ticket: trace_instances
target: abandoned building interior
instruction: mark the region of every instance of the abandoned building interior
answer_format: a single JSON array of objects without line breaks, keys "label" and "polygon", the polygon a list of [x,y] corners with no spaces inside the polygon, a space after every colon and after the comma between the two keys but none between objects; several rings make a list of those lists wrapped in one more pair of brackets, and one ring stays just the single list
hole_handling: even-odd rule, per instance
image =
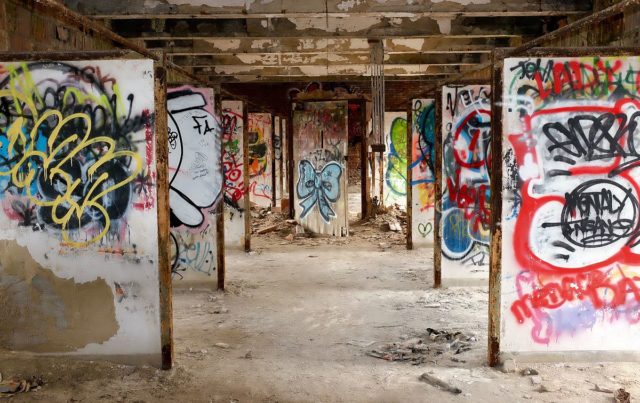
[{"label": "abandoned building interior", "polygon": [[640,59],[640,0],[0,0],[0,400],[21,402],[627,402],[640,396]]}]

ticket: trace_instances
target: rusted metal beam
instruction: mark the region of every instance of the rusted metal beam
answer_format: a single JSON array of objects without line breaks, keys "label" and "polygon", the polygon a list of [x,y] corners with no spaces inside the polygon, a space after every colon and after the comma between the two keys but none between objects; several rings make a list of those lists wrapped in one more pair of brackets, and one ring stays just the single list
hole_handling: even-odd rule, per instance
[{"label": "rusted metal beam", "polygon": [[[160,60],[157,53],[149,50],[145,47],[138,44],[117,34],[104,25],[71,10],[55,0],[20,0],[28,7],[33,7],[59,20],[77,28],[81,31],[91,33],[103,38],[111,41],[123,47],[131,50],[143,56],[159,62]],[[210,83],[206,82],[180,67],[172,63],[164,63],[165,67],[176,71],[205,86],[210,86]]]},{"label": "rusted metal beam", "polygon": [[500,310],[502,238],[501,220],[502,216],[502,171],[503,157],[502,142],[503,138],[502,127],[502,96],[503,88],[502,69],[505,52],[500,51],[494,53],[492,73],[492,91],[491,98],[492,102],[491,109],[492,113],[491,122],[491,151],[492,159],[490,189],[491,193],[491,208],[490,212],[491,220],[491,233],[489,285],[488,323],[488,365],[497,366],[500,362]]},{"label": "rusted metal beam", "polygon": [[172,287],[172,274],[170,260],[170,218],[168,172],[168,115],[166,103],[167,84],[166,79],[166,70],[161,61],[155,65],[155,84],[154,88],[155,110],[156,160],[158,240],[158,262],[160,293],[160,315],[161,339],[162,369],[168,370],[172,368],[174,355],[173,332]]},{"label": "rusted metal beam", "polygon": [[0,59],[7,62],[20,61],[53,61],[86,60],[95,60],[121,58],[127,58],[137,53],[130,50],[122,49],[115,49],[113,50],[85,51],[86,50],[72,51],[54,51],[40,52],[36,51],[32,52],[10,52],[6,51],[0,52]]},{"label": "rusted metal beam", "polygon": [[427,17],[432,18],[453,18],[460,17],[475,18],[498,17],[549,17],[581,15],[585,14],[588,10],[560,10],[548,9],[546,10],[526,10],[520,11],[498,10],[476,11],[386,11],[338,12],[306,12],[240,13],[227,12],[213,13],[108,13],[85,14],[93,19],[112,20],[152,19],[234,19],[343,19],[363,17],[376,18],[402,18],[411,19]]},{"label": "rusted metal beam", "polygon": [[245,251],[248,252],[251,250],[251,221],[252,217],[251,213],[250,190],[249,161],[248,127],[248,105],[246,101],[243,101],[242,107],[243,119],[243,131],[242,135],[243,139],[243,182],[244,218],[244,230],[245,228],[244,243]]},{"label": "rusted metal beam", "polygon": [[434,255],[433,259],[434,265],[434,279],[433,288],[441,288],[441,236],[440,225],[442,209],[442,142],[442,89],[440,88],[436,91],[435,102],[435,129],[434,138],[435,158],[434,169],[435,167],[434,184],[435,197],[434,204],[435,209],[434,216]]},{"label": "rusted metal beam", "polygon": [[413,242],[412,219],[413,221],[412,206],[413,202],[412,197],[412,171],[413,143],[412,139],[413,131],[413,103],[411,99],[409,99],[409,105],[407,109],[407,127],[406,134],[407,138],[406,143],[406,159],[407,163],[406,182],[406,200],[407,226],[406,249],[411,250],[413,249]]}]

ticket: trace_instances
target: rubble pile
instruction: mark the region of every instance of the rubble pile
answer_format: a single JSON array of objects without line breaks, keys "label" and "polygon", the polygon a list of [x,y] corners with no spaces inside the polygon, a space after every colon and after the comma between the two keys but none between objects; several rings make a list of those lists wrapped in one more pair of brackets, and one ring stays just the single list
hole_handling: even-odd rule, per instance
[{"label": "rubble pile", "polygon": [[367,352],[369,356],[390,361],[407,361],[415,365],[434,361],[436,357],[448,356],[453,362],[466,362],[453,356],[469,351],[473,348],[473,344],[477,341],[477,336],[470,334],[466,334],[460,331],[437,330],[431,328],[427,328],[426,333],[410,338],[396,342],[388,343],[383,344]]}]

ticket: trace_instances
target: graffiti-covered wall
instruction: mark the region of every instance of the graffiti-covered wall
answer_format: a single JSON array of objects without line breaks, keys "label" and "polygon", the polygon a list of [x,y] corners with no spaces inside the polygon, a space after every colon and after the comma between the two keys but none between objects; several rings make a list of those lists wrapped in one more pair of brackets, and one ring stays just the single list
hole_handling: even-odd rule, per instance
[{"label": "graffiti-covered wall", "polygon": [[435,175],[435,142],[435,99],[413,99],[412,104],[412,129],[411,158],[410,167],[411,171],[412,211],[412,241],[414,247],[433,244],[434,225],[435,187],[434,183]]},{"label": "graffiti-covered wall", "polygon": [[640,346],[640,331],[638,311],[640,300],[640,206],[638,200],[640,193],[639,153],[635,144],[638,138],[640,58],[614,58],[574,58],[507,59],[504,66],[503,125],[502,297],[502,349],[509,351],[620,350],[636,351]]},{"label": "graffiti-covered wall", "polygon": [[146,355],[157,365],[160,359],[159,287],[158,271],[153,63],[149,60],[68,62],[0,63],[0,301],[0,348],[48,353],[71,353],[93,355]]},{"label": "graffiti-covered wall", "polygon": [[300,105],[301,110],[295,110],[293,118],[294,145],[294,191],[295,217],[305,229],[315,233],[348,236],[348,205],[346,159],[348,138],[347,117],[347,101],[343,102],[307,102]]},{"label": "graffiti-covered wall", "polygon": [[244,133],[243,106],[243,101],[224,100],[221,104],[222,108],[223,146],[222,156],[225,182],[224,195],[225,208],[224,212],[225,218],[224,235],[225,245],[234,248],[244,248],[245,236],[245,191],[244,178],[245,174],[244,163],[244,148],[243,137]]},{"label": "graffiti-covered wall", "polygon": [[249,149],[248,162],[248,166],[250,178],[250,200],[260,206],[266,207],[272,205],[273,192],[272,185],[272,115],[268,113],[248,113],[248,145]]},{"label": "graffiti-covered wall", "polygon": [[184,87],[169,89],[167,96],[169,143],[169,182],[171,217],[171,238],[172,242],[171,259],[173,279],[214,279],[213,274],[216,264],[216,238],[215,209],[221,195],[222,183],[221,162],[221,126],[215,117],[213,105],[213,90],[205,88]]},{"label": "graffiti-covered wall", "polygon": [[403,209],[406,209],[407,193],[407,116],[406,112],[385,112],[384,116],[385,144],[385,150],[383,164],[383,205],[388,206],[396,204]]},{"label": "graffiti-covered wall", "polygon": [[491,117],[490,90],[489,86],[470,85],[466,86],[444,86],[442,92],[442,123],[442,210],[440,225],[442,260],[442,279],[488,279],[489,263],[490,186],[489,179],[490,157],[490,121]]},{"label": "graffiti-covered wall", "polygon": [[283,139],[281,120],[280,116],[275,116],[274,119],[273,146],[274,154],[274,161],[273,168],[274,166],[275,187],[274,191],[275,191],[276,206],[280,206],[282,195],[282,137]]}]

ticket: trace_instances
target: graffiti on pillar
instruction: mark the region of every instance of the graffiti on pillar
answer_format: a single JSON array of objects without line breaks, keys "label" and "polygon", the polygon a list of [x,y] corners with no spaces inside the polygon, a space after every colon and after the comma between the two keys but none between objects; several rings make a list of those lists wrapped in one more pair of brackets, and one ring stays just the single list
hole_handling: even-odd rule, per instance
[{"label": "graffiti on pillar", "polygon": [[249,191],[251,200],[257,204],[264,207],[272,205],[273,192],[272,185],[272,115],[268,113],[248,113],[248,145],[249,149],[248,162],[250,181]]},{"label": "graffiti on pillar", "polygon": [[0,62],[0,300],[0,349],[60,353],[81,352],[88,355],[121,354],[160,356],[160,340],[156,188],[157,184],[154,115],[154,69],[152,60],[90,60],[84,61]]},{"label": "graffiti on pillar", "polygon": [[245,211],[244,207],[245,201],[243,135],[244,136],[243,101],[224,100],[222,104],[222,114],[223,144],[222,155],[225,185],[224,189],[225,215],[225,245],[234,246],[243,246],[245,233],[244,215]]},{"label": "graffiti on pillar", "polygon": [[440,225],[442,256],[442,278],[488,278],[489,253],[490,185],[489,181],[491,125],[490,87],[477,85],[445,86],[442,92],[442,211]]},{"label": "graffiti on pillar", "polygon": [[[133,208],[148,210],[154,206],[155,174],[151,166],[153,159],[152,118],[149,109],[134,112],[135,94],[121,93],[115,78],[101,75],[99,67],[87,66],[82,68],[66,63],[6,64],[0,72],[0,197],[6,217],[20,226],[31,227],[35,230],[47,229],[59,233],[62,242],[68,246],[84,247],[94,244],[121,244],[127,233],[127,214]],[[143,138],[133,138],[135,132],[143,132]]]},{"label": "graffiti on pillar", "polygon": [[413,246],[433,243],[434,210],[435,200],[435,188],[434,184],[435,174],[434,166],[435,158],[435,99],[413,99],[412,104],[412,139],[411,148],[412,152],[410,169],[412,174],[411,186],[412,196],[412,222]]},{"label": "graffiti on pillar", "polygon": [[[174,274],[182,278],[185,271],[191,270],[209,275],[215,270],[216,259],[209,257],[205,252],[206,259],[201,256],[202,251],[211,251],[211,245],[215,245],[215,223],[214,210],[222,194],[221,153],[221,125],[215,115],[213,107],[213,90],[204,88],[195,88],[186,86],[169,90],[167,96],[169,143],[169,191],[173,247],[172,252],[172,266]],[[198,259],[193,257],[194,251],[198,252]]]},{"label": "graffiti on pillar", "polygon": [[384,179],[383,186],[383,201],[386,206],[390,206],[396,204],[402,208],[406,207],[407,175],[407,123],[406,112],[385,112],[384,116],[385,128],[385,147],[386,149],[383,162]]},{"label": "graffiti on pillar", "polygon": [[294,173],[295,195],[294,203],[296,216],[304,227],[311,232],[343,236],[347,236],[348,226],[348,215],[346,191],[347,182],[346,167],[346,157],[348,139],[347,116],[347,102],[307,102],[302,105],[302,109],[294,111],[293,123],[294,139],[294,159],[296,166]]},{"label": "graffiti on pillar", "polygon": [[639,135],[640,101],[638,86],[640,79],[640,59],[636,57],[585,57],[574,58],[507,59],[504,68],[503,186],[502,249],[503,314],[508,345],[513,350],[583,350],[638,349],[637,331],[640,320],[640,204],[640,155],[635,144]]}]

